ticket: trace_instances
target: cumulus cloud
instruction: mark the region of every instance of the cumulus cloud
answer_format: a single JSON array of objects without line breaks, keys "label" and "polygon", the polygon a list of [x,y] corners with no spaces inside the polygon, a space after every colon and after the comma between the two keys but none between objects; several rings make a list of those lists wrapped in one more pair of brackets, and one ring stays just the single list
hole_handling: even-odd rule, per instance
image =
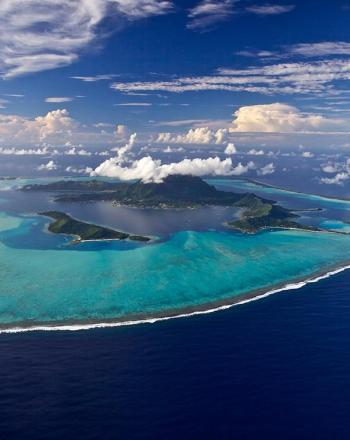
[{"label": "cumulus cloud", "polygon": [[37,72],[64,66],[70,64],[78,59],[80,52],[98,37],[99,28],[98,27],[105,18],[113,19],[117,18],[131,21],[156,15],[164,14],[170,11],[173,4],[167,0],[41,0],[7,0],[0,2],[0,71],[8,78],[28,73]]},{"label": "cumulus cloud", "polygon": [[[89,151],[84,150],[83,145],[89,145],[96,144],[100,147],[104,143],[105,148],[109,148],[115,144],[116,140],[124,139],[127,135],[126,128],[123,135],[118,135],[115,131],[95,130],[101,127],[97,124],[90,126],[81,124],[70,116],[69,112],[65,109],[58,109],[33,118],[25,117],[14,114],[0,114],[0,145],[4,148],[10,148],[15,147],[19,149],[26,147],[26,149],[33,145],[42,147],[46,146],[50,148],[54,146],[67,147],[72,155],[89,155]],[[112,123],[110,127],[116,127]],[[60,152],[64,155],[64,150]]]},{"label": "cumulus cloud", "polygon": [[237,149],[235,145],[233,144],[235,143],[228,143],[224,151],[225,154],[227,155],[231,155],[237,153]]},{"label": "cumulus cloud", "polygon": [[184,148],[180,147],[176,148],[168,146],[163,150],[163,153],[174,153],[183,152],[185,151]]},{"label": "cumulus cloud", "polygon": [[224,143],[227,136],[228,130],[226,129],[219,129],[215,131],[207,127],[200,127],[198,128],[191,128],[188,132],[183,134],[161,133],[160,132],[155,142],[162,143],[192,144],[220,144]]},{"label": "cumulus cloud", "polygon": [[246,153],[249,155],[258,156],[262,156],[266,153],[262,150],[251,149]]},{"label": "cumulus cloud", "polygon": [[315,114],[303,114],[295,107],[290,105],[279,103],[272,104],[245,106],[241,108],[234,113],[235,118],[232,125],[231,132],[261,132],[280,133],[311,132],[324,132],[345,131],[348,127],[347,121],[340,119],[335,119],[327,118],[323,116]]},{"label": "cumulus cloud", "polygon": [[0,147],[0,155],[10,156],[14,155],[15,156],[40,155],[54,155],[58,154],[58,150],[52,150],[45,146],[41,148],[31,149],[26,149],[10,147],[8,148],[4,147]]},{"label": "cumulus cloud", "polygon": [[339,185],[343,186],[345,181],[347,181],[350,177],[348,173],[344,172],[339,172],[341,173],[337,173],[334,177],[328,178],[321,178],[320,181],[321,183],[331,185]]},{"label": "cumulus cloud", "polygon": [[221,161],[219,157],[212,157],[205,159],[196,158],[194,159],[184,159],[180,162],[164,163],[158,159],[154,159],[149,155],[133,161],[131,150],[136,143],[137,135],[133,134],[126,145],[116,150],[116,156],[105,161],[98,166],[91,174],[91,176],[103,176],[117,178],[121,180],[141,180],[146,183],[149,182],[160,182],[168,176],[177,174],[184,175],[204,176],[209,175],[219,176],[240,175],[245,173],[255,165],[251,162],[245,166],[240,163],[234,168],[231,157]]},{"label": "cumulus cloud", "polygon": [[185,159],[177,163],[163,164],[160,160],[156,160],[149,156],[146,156],[133,162],[128,166],[119,165],[115,158],[109,159],[96,168],[92,175],[95,176],[104,176],[117,178],[123,180],[129,180],[140,179],[144,182],[160,182],[165,178],[170,175],[178,174],[185,175],[203,176],[210,175],[219,176],[240,175],[248,170],[240,165],[238,169],[233,168],[231,159],[220,160],[220,158],[216,157],[205,159]]},{"label": "cumulus cloud", "polygon": [[84,149],[77,149],[76,147],[72,147],[72,148],[66,151],[65,154],[65,155],[76,156],[91,156],[92,154],[92,153]]},{"label": "cumulus cloud", "polygon": [[304,151],[306,152],[303,152],[301,156],[304,158],[313,158],[315,156],[314,153],[308,151]]},{"label": "cumulus cloud", "polygon": [[36,128],[39,134],[39,138],[41,141],[43,140],[52,134],[65,133],[69,132],[77,125],[70,116],[68,111],[64,109],[60,110],[55,110],[48,113],[44,117],[40,116],[34,119],[34,123],[31,128],[35,130]]},{"label": "cumulus cloud", "polygon": [[14,142],[33,143],[45,141],[51,138],[59,136],[63,139],[71,134],[72,130],[77,127],[78,123],[71,118],[68,111],[63,109],[48,112],[45,116],[39,116],[33,119],[26,118],[16,115],[8,115],[0,114],[0,137],[6,142]]},{"label": "cumulus cloud", "polygon": [[330,174],[337,173],[331,177],[324,177],[318,180],[321,183],[331,185],[339,185],[343,186],[346,181],[350,179],[350,159],[348,159],[344,162],[339,162],[332,164],[333,163],[328,163],[321,166],[321,170],[325,173]]},{"label": "cumulus cloud", "polygon": [[110,151],[114,151],[118,152],[116,158],[114,158],[117,162],[118,163],[123,163],[123,162],[128,156],[132,149],[135,145],[137,140],[137,133],[133,133],[129,138],[128,142],[122,147],[115,148]]},{"label": "cumulus cloud", "polygon": [[45,164],[41,164],[37,169],[40,171],[52,171],[57,170],[58,167],[57,167],[56,163],[52,160],[49,161],[49,162]]},{"label": "cumulus cloud", "polygon": [[129,131],[126,125],[121,124],[117,124],[115,128],[115,132],[118,137],[126,137],[128,135]]},{"label": "cumulus cloud", "polygon": [[256,168],[256,166],[254,162],[250,161],[245,165],[243,165],[240,161],[237,166],[233,168],[231,175],[238,176],[245,174],[249,171],[251,170],[255,170]]},{"label": "cumulus cloud", "polygon": [[261,169],[257,171],[258,175],[263,176],[269,175],[274,173],[275,171],[275,165],[273,163],[269,163],[261,168]]},{"label": "cumulus cloud", "polygon": [[337,164],[326,164],[322,166],[321,165],[321,170],[325,173],[334,174],[332,173],[337,173],[337,172],[339,169],[339,165]]}]

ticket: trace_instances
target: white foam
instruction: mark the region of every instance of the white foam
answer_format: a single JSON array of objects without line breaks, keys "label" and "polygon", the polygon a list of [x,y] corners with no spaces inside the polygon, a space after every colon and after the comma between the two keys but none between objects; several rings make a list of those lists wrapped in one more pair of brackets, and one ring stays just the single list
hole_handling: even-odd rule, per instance
[{"label": "white foam", "polygon": [[143,324],[153,324],[162,321],[167,321],[172,319],[185,318],[199,315],[203,315],[229,309],[233,307],[262,299],[274,294],[284,291],[299,289],[310,283],[315,283],[344,271],[350,269],[350,264],[333,270],[313,278],[307,279],[303,281],[287,284],[285,286],[274,289],[247,299],[244,299],[238,302],[215,307],[205,310],[200,310],[192,312],[169,316],[153,318],[146,318],[142,319],[117,322],[107,322],[93,323],[51,326],[49,325],[40,325],[29,327],[14,327],[0,330],[0,334],[6,334],[27,332],[40,331],[78,331],[96,329],[118,327]]}]

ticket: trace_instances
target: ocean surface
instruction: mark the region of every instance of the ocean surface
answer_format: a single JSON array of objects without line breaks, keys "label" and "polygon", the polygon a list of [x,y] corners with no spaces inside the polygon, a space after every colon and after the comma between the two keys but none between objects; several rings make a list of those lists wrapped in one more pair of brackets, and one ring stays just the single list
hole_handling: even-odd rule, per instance
[{"label": "ocean surface", "polygon": [[[350,325],[349,270],[321,279],[320,275],[350,265],[350,236],[296,231],[267,231],[252,237],[228,230],[222,224],[238,212],[215,207],[189,211],[136,210],[129,208],[113,208],[107,203],[66,205],[53,203],[50,195],[21,193],[15,189],[26,181],[0,181],[0,303],[1,349],[0,438],[51,439],[73,438],[100,439],[208,438],[269,439],[349,439],[350,423],[347,416],[350,397]],[[301,220],[331,230],[349,232],[350,202],[268,188],[248,181],[217,179],[210,182],[223,189],[249,191],[275,199],[285,206],[300,210]],[[46,233],[47,220],[35,214],[49,207],[69,212],[76,217],[132,232],[157,236],[152,244],[142,245],[127,242],[89,243],[71,246],[67,237]],[[197,311],[212,311],[244,298],[252,291],[273,293],[274,288],[286,286],[278,293],[215,313],[193,315]],[[147,323],[109,328],[91,328],[112,323],[148,321]],[[174,315],[192,315],[180,319],[156,321]],[[31,328],[52,329],[48,331],[27,332]],[[77,331],[53,331],[52,327]]]},{"label": "ocean surface", "polygon": [[145,325],[77,332],[43,332],[0,335],[1,360],[0,423],[1,438],[38,440],[85,439],[239,439],[330,440],[348,440],[350,431],[349,407],[350,401],[349,368],[350,364],[350,272],[343,273],[296,291],[289,291],[218,313]]}]

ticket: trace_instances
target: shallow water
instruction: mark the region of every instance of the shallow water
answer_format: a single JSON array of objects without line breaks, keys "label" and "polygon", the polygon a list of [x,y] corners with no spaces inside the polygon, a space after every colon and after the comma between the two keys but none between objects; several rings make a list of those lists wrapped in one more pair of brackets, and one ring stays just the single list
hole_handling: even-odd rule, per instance
[{"label": "shallow water", "polygon": [[[165,316],[173,310],[184,311],[208,304],[231,301],[240,296],[259,289],[268,290],[277,285],[289,283],[335,266],[347,264],[350,260],[350,236],[322,233],[311,233],[299,231],[268,231],[254,235],[245,235],[225,229],[222,225],[223,210],[219,208],[220,215],[206,216],[207,224],[198,223],[198,219],[207,212],[213,213],[213,208],[199,211],[151,211],[151,217],[147,210],[129,210],[127,215],[138,217],[141,230],[149,230],[156,227],[163,215],[172,215],[177,226],[166,230],[160,240],[146,245],[127,242],[97,242],[71,246],[68,237],[52,235],[44,231],[47,220],[29,213],[33,205],[38,210],[52,204],[49,197],[42,194],[26,194],[8,191],[3,193],[8,196],[2,208],[8,211],[0,216],[0,274],[2,281],[0,291],[0,324],[7,327],[24,324],[34,326],[38,322],[43,323],[101,321],[108,319],[127,319],[131,316]],[[322,198],[318,203],[319,207],[327,209],[327,215],[337,215],[339,201]],[[96,204],[83,204],[78,218],[86,219],[96,214]],[[317,219],[327,225],[327,218],[322,211]],[[197,230],[188,230],[188,219],[194,227],[198,226]],[[78,214],[79,204],[71,207]],[[28,197],[27,204],[22,202],[24,197]],[[147,216],[147,221],[142,221],[143,216]]]}]

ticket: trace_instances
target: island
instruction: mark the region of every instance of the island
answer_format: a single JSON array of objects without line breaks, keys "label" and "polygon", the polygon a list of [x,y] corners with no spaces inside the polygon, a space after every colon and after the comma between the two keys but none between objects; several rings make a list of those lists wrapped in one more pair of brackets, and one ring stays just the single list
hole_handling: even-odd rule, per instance
[{"label": "island", "polygon": [[60,234],[71,235],[79,238],[73,242],[108,240],[130,240],[142,242],[147,242],[151,240],[149,237],[129,234],[124,232],[116,231],[116,230],[92,224],[77,220],[65,213],[57,211],[40,212],[39,215],[48,217],[54,220],[48,227],[49,231],[56,234]]},{"label": "island", "polygon": [[246,202],[243,205],[244,209],[243,209],[239,219],[227,222],[226,225],[245,233],[255,233],[263,229],[273,228],[290,229],[299,229],[311,231],[320,231],[322,230],[313,226],[301,224],[295,221],[299,216],[295,212],[285,208],[275,203],[267,202],[262,199],[251,197],[251,201],[248,207]]},{"label": "island", "polygon": [[88,192],[92,192],[111,191],[116,190],[125,185],[128,185],[119,182],[99,180],[94,179],[87,180],[63,180],[47,183],[49,184],[29,184],[25,185],[20,189],[23,191],[32,191],[30,192],[41,191],[53,192],[57,191],[70,192],[74,192],[78,191],[81,192],[85,191]]},{"label": "island", "polygon": [[[84,202],[109,201],[116,205],[121,205],[142,208],[193,208],[201,206],[235,206],[239,201],[242,205],[246,199],[249,205],[251,199],[244,194],[219,190],[198,177],[187,175],[173,175],[166,177],[161,183],[144,183],[140,181],[130,183],[108,182],[96,180],[70,181],[62,181],[46,184],[27,185],[22,187],[20,191],[42,191],[55,193],[54,200],[58,202]],[[272,202],[251,194],[250,197]]]},{"label": "island", "polygon": [[[321,231],[317,227],[301,224],[295,220],[300,217],[292,210],[280,206],[275,201],[266,199],[251,193],[241,193],[220,190],[198,177],[187,175],[173,175],[166,177],[161,183],[144,183],[140,181],[128,183],[112,181],[96,180],[65,180],[44,184],[27,185],[21,188],[22,191],[39,191],[54,192],[54,202],[85,202],[108,201],[115,206],[130,206],[140,208],[162,209],[193,208],[204,206],[215,206],[236,207],[241,209],[239,218],[225,223],[227,227],[233,228],[245,233],[255,233],[261,230],[270,228],[299,229],[313,231]],[[93,225],[85,224],[71,218],[66,214],[53,212],[47,214],[56,220],[51,226],[52,232],[65,233],[78,235],[83,239],[130,239],[142,241],[148,241],[147,237],[131,236],[127,234]]]}]

